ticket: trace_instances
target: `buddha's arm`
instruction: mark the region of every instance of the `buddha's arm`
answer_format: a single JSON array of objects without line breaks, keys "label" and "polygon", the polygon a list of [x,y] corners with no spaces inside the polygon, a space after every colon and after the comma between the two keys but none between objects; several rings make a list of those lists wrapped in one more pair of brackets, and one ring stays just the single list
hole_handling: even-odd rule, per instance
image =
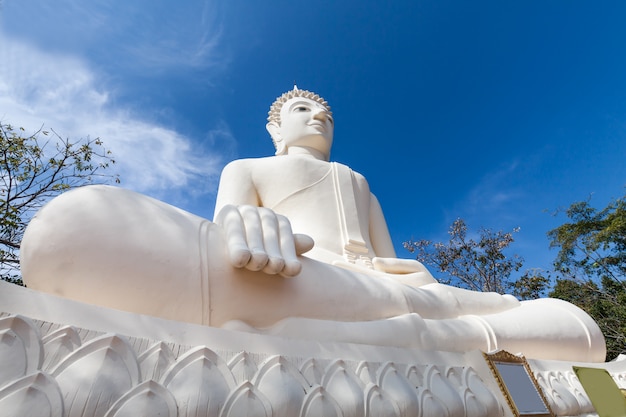
[{"label": "buddha's arm", "polygon": [[230,263],[237,268],[245,268],[254,271],[262,271],[269,274],[279,274],[286,277],[291,277],[300,273],[301,265],[296,256],[311,249],[313,245],[312,239],[305,235],[293,234],[289,220],[267,208],[261,207],[251,173],[251,165],[244,160],[228,164],[222,172],[216,205],[214,221],[223,227],[226,238]]},{"label": "buddha's arm", "polygon": [[375,269],[390,274],[407,275],[399,280],[410,285],[420,286],[426,283],[436,282],[428,270],[418,261],[410,259],[401,259],[397,258],[383,213],[382,209],[376,197],[371,193],[370,204],[370,237],[374,251],[377,256],[372,260]]},{"label": "buddha's arm", "polygon": [[392,242],[384,216],[382,209],[376,197],[372,194],[370,194],[369,221],[369,232],[371,243],[377,257],[395,258],[396,254]]},{"label": "buddha's arm", "polygon": [[215,206],[214,219],[216,219],[218,214],[224,206],[231,204],[234,205],[246,205],[259,206],[260,204],[255,185],[252,178],[250,167],[246,160],[237,160],[226,165],[221,174]]}]

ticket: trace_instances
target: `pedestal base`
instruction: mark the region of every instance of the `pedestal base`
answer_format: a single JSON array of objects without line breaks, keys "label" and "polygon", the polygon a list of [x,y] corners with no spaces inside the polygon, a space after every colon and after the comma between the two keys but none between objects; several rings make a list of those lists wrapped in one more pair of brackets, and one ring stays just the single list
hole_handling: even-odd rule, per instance
[{"label": "pedestal base", "polygon": [[[149,415],[176,416],[423,416],[515,416],[481,352],[456,353],[340,343],[293,340],[170,321],[71,301],[0,282],[0,416],[126,416]],[[572,370],[571,362],[527,360],[554,414],[560,416],[594,415],[593,406]],[[619,386],[626,387],[626,361],[588,365],[607,369]]]}]

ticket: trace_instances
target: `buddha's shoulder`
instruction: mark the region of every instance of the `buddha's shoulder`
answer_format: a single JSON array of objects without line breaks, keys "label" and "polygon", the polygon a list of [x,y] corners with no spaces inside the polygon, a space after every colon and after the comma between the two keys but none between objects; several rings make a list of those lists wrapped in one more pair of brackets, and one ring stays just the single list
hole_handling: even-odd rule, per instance
[{"label": "buddha's shoulder", "polygon": [[237,159],[230,162],[224,167],[223,173],[240,172],[251,172],[260,167],[268,165],[268,161],[274,157],[268,157],[266,158],[251,158]]},{"label": "buddha's shoulder", "polygon": [[261,171],[282,169],[297,168],[302,169],[303,166],[329,166],[328,162],[318,160],[310,158],[304,158],[289,156],[269,156],[269,157],[241,159],[235,160],[229,163],[225,168],[225,170],[234,171],[240,171],[252,173]]}]

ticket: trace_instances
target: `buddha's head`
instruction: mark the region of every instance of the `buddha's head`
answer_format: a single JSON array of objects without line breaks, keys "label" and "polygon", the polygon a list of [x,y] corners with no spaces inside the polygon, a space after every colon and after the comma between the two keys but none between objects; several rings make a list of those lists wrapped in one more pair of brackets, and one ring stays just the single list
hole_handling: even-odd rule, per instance
[{"label": "buddha's head", "polygon": [[271,106],[266,127],[272,138],[276,149],[276,155],[282,155],[287,153],[289,147],[293,146],[304,147],[316,150],[322,153],[328,161],[333,140],[334,122],[330,108],[326,101],[318,95],[310,91],[300,90],[294,85],[294,89],[279,96]]}]

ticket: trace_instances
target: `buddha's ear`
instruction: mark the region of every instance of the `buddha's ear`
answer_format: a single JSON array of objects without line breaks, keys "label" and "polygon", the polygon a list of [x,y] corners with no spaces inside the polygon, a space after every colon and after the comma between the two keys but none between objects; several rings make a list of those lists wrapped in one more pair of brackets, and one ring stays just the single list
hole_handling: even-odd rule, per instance
[{"label": "buddha's ear", "polygon": [[266,124],[266,129],[269,133],[274,143],[276,150],[276,155],[280,155],[284,154],[286,150],[283,143],[282,138],[280,134],[280,128],[279,124],[274,121],[271,121]]},{"label": "buddha's ear", "polygon": [[272,139],[276,140],[277,137],[280,137],[280,127],[275,121],[271,121],[266,124],[266,129],[272,138]]}]

